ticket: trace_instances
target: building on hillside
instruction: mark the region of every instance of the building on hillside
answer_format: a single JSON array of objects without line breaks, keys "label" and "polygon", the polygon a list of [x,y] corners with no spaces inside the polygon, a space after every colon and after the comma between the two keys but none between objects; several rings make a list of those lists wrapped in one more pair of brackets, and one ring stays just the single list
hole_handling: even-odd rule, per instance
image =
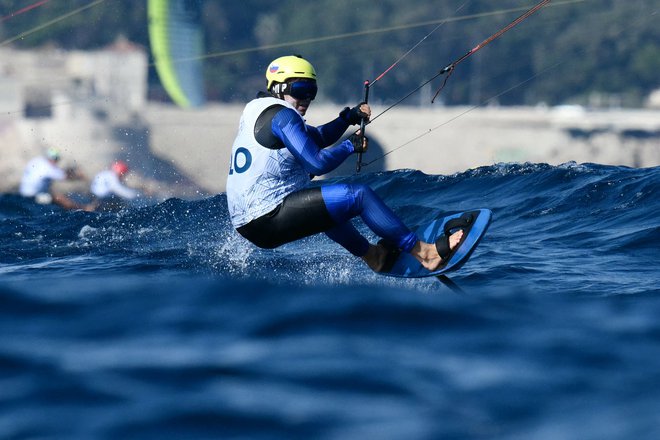
[{"label": "building on hillside", "polygon": [[[76,166],[88,176],[93,176],[118,158],[128,162],[133,170],[131,177],[139,176],[140,184],[152,187],[153,192],[163,196],[194,197],[206,192],[171,160],[160,157],[152,151],[151,129],[147,120],[148,54],[145,49],[119,37],[112,45],[95,51],[65,51],[51,46],[33,50],[18,50],[0,47],[0,143],[3,147],[3,159],[0,163],[0,172],[4,176],[0,183],[0,192],[14,191],[17,186],[26,163],[35,156],[43,154],[48,147],[57,147],[61,152],[64,166]],[[168,142],[166,147],[174,149],[180,146]]]},{"label": "building on hillside", "polygon": [[5,153],[0,169],[5,177],[3,184],[11,189],[20,178],[22,168],[27,161],[52,146],[61,149],[64,160],[79,166],[90,174],[105,166],[131,146],[117,135],[117,128],[140,124],[140,115],[147,103],[147,55],[146,50],[120,37],[110,46],[94,51],[65,51],[51,46],[33,50],[18,50],[10,48],[0,48],[0,139]]},{"label": "building on hillside", "polygon": [[660,109],[660,88],[656,89],[650,93],[647,99],[647,107],[651,108],[652,109]]},{"label": "building on hillside", "polygon": [[[87,109],[106,114],[113,119],[121,119],[127,115],[141,111],[146,104],[147,90],[147,55],[145,50],[123,38],[119,38],[111,45],[103,49],[92,51],[65,51],[50,47],[33,50],[16,50],[9,48],[0,48],[0,86],[4,92],[9,89],[13,92],[0,96],[0,110],[14,114],[20,112],[25,119],[56,118],[70,116],[74,110]],[[71,109],[60,109],[67,106]]]}]

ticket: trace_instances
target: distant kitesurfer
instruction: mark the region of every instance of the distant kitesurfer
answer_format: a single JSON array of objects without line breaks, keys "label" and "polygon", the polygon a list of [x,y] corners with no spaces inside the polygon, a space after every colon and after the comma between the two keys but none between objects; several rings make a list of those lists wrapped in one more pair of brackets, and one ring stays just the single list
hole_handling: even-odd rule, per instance
[{"label": "distant kitesurfer", "polygon": [[21,195],[33,199],[36,203],[43,204],[55,204],[65,209],[76,209],[91,210],[88,205],[81,204],[76,202],[65,195],[52,191],[51,187],[53,181],[72,180],[79,180],[84,179],[84,175],[79,172],[76,168],[71,168],[63,169],[57,165],[61,157],[59,150],[55,148],[49,148],[44,156],[37,157],[29,161],[24,170],[19,190]]},{"label": "distant kitesurfer", "polygon": [[[352,183],[338,183],[309,188],[310,178],[328,173],[336,168],[352,154],[366,151],[369,141],[357,132],[344,141],[333,146],[351,125],[359,124],[362,118],[369,120],[371,113],[369,105],[363,102],[352,108],[346,107],[336,119],[317,127],[307,125],[303,117],[317,94],[316,71],[308,61],[297,55],[280,57],[271,62],[266,71],[268,93],[262,92],[246,105],[241,118],[237,136],[233,144],[229,174],[226,187],[228,204],[232,224],[241,235],[261,248],[274,248],[289,242],[322,232],[356,256],[361,257],[373,271],[387,270],[393,256],[402,251],[410,253],[429,270],[435,270],[459,243],[464,232],[460,230],[434,244],[420,241],[367,185]],[[350,220],[359,215],[375,234],[383,238],[376,246],[372,244],[355,229]]]},{"label": "distant kitesurfer", "polygon": [[118,159],[112,164],[110,168],[102,171],[97,174],[92,181],[91,186],[91,191],[95,198],[95,202],[98,210],[112,211],[117,210],[124,206],[126,201],[135,199],[139,195],[136,190],[125,185],[124,181],[130,169],[127,163]]}]

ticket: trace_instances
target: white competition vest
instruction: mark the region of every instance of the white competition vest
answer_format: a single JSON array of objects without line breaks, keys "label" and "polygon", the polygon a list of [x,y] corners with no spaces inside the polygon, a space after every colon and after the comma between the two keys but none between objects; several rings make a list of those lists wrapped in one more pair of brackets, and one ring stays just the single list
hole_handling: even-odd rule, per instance
[{"label": "white competition vest", "polygon": [[100,198],[109,197],[115,195],[124,199],[132,199],[137,197],[137,192],[131,188],[125,186],[115,172],[111,170],[104,170],[97,174],[92,181],[91,188],[91,193]]},{"label": "white competition vest", "polygon": [[44,157],[37,157],[28,162],[23,174],[20,186],[20,195],[27,197],[33,197],[39,194],[49,193],[52,180],[63,180],[67,177],[65,171],[53,164]]},{"label": "white competition vest", "polygon": [[310,176],[286,148],[273,150],[260,145],[255,138],[254,131],[257,119],[264,110],[274,105],[280,105],[296,110],[293,106],[285,101],[271,97],[266,97],[253,100],[247,104],[241,117],[238,133],[233,145],[230,160],[230,168],[226,186],[226,190],[229,212],[233,226],[237,228],[275,209],[287,195],[303,188],[310,182]]}]

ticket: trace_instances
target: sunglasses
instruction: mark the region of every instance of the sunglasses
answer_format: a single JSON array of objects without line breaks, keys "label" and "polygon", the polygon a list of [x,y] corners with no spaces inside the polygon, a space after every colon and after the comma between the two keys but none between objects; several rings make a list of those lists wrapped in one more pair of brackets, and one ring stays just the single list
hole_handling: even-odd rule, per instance
[{"label": "sunglasses", "polygon": [[314,100],[316,96],[318,89],[317,85],[315,81],[306,81],[296,81],[289,83],[287,88],[285,89],[284,93],[288,94],[297,100]]}]

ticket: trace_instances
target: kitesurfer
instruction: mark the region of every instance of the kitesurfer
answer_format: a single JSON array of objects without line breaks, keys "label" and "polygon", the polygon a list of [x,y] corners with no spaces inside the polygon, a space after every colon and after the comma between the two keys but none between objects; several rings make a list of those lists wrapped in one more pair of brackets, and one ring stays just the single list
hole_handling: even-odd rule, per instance
[{"label": "kitesurfer", "polygon": [[75,168],[70,168],[64,169],[57,165],[61,157],[59,150],[55,148],[49,148],[46,152],[45,156],[39,156],[29,161],[24,170],[19,191],[22,196],[33,199],[36,203],[43,204],[55,204],[65,209],[76,209],[91,210],[90,206],[78,203],[61,193],[54,192],[51,187],[53,181],[72,180],[79,180],[84,179],[84,175]]},{"label": "kitesurfer", "polygon": [[95,198],[95,202],[97,205],[97,210],[110,211],[114,211],[119,209],[125,205],[126,201],[132,200],[138,197],[138,192],[134,189],[129,187],[124,183],[126,177],[130,170],[128,164],[122,160],[117,160],[112,164],[110,168],[102,171],[97,174],[92,181],[90,189]]},{"label": "kitesurfer", "polygon": [[[344,141],[334,145],[351,125],[358,125],[362,118],[369,119],[371,114],[369,105],[363,102],[352,108],[345,107],[336,119],[317,127],[306,124],[304,117],[317,92],[316,71],[308,61],[297,55],[279,57],[271,62],[266,71],[267,93],[261,92],[247,104],[241,117],[238,133],[233,143],[230,167],[226,190],[232,224],[241,235],[261,248],[274,248],[289,242],[322,232],[356,256],[361,257],[373,271],[386,271],[394,256],[400,251],[409,252],[429,270],[435,270],[459,243],[464,232],[460,230],[434,244],[420,241],[368,185],[353,183],[336,183],[310,187],[310,178],[328,173],[337,167],[352,154],[366,151],[369,141],[357,132]],[[350,220],[359,215],[373,232],[384,239],[376,245],[372,244],[356,230]]]}]

